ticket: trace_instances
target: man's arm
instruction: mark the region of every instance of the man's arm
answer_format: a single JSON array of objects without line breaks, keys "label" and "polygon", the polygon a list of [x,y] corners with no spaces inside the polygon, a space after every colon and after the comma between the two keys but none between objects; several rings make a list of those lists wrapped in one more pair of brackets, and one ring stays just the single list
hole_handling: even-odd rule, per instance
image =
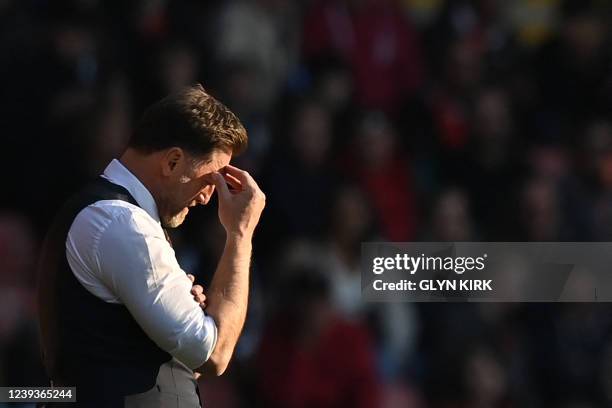
[{"label": "man's arm", "polygon": [[[246,172],[227,165],[225,177],[218,173],[213,175],[219,201],[219,218],[226,231],[226,240],[225,247],[207,295],[207,314],[215,320],[217,327],[217,340],[215,348],[206,363],[196,370],[205,374],[212,373],[220,376],[227,368],[245,321],[248,301],[249,281],[249,273],[253,233],[265,204],[265,197],[251,176]],[[231,193],[228,188],[228,183],[233,188]]]},{"label": "man's arm", "polygon": [[192,284],[177,262],[172,249],[166,240],[160,227],[142,211],[130,211],[126,209],[120,214],[116,214],[105,228],[98,245],[96,258],[89,263],[93,265],[99,264],[99,278],[129,311],[148,336],[161,348],[191,368],[196,368],[202,365],[211,354],[216,342],[217,330],[214,320],[206,315],[191,293]]}]

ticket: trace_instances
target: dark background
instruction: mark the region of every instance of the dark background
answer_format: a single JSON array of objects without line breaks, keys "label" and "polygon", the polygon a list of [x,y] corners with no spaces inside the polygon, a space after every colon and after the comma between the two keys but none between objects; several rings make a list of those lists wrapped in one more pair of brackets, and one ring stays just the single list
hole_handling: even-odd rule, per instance
[{"label": "dark background", "polygon": [[[234,162],[252,173],[267,195],[267,206],[255,239],[251,303],[247,324],[229,371],[219,379],[200,382],[204,400],[212,407],[551,407],[580,408],[612,406],[612,307],[607,304],[459,304],[365,303],[361,301],[359,263],[361,241],[600,241],[612,239],[612,90],[611,1],[463,0],[194,1],[0,0],[1,201],[0,230],[0,385],[44,385],[45,380],[38,356],[34,299],[35,263],[43,235],[55,211],[68,195],[122,152],[136,119],[147,105],[184,85],[198,82],[237,113],[249,131],[250,149]],[[213,207],[192,211],[186,224],[172,234],[180,264],[206,286],[224,241]]]}]

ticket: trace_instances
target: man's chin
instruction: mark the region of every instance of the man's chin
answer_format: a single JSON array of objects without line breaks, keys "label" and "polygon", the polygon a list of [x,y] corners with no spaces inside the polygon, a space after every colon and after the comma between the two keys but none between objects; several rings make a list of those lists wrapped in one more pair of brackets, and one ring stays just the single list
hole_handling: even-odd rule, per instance
[{"label": "man's chin", "polygon": [[189,210],[186,206],[181,212],[169,218],[163,219],[162,222],[164,228],[176,228],[181,225],[184,221],[189,211]]}]

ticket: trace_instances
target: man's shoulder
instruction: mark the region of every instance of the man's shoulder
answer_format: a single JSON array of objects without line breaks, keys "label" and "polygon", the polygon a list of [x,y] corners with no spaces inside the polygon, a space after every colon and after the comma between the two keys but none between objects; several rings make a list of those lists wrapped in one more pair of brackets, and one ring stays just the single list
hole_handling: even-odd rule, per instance
[{"label": "man's shoulder", "polygon": [[110,228],[120,233],[141,233],[154,234],[163,233],[158,222],[151,217],[146,211],[136,205],[123,200],[111,199],[109,200],[101,200],[93,203],[82,209],[76,217],[71,228],[71,232],[76,229],[84,229],[94,233],[101,234]]}]

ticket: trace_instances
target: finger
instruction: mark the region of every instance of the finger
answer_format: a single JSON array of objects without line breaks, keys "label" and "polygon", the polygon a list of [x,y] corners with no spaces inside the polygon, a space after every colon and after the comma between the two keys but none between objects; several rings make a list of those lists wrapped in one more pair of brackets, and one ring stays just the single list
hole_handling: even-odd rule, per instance
[{"label": "finger", "polygon": [[187,276],[192,283],[195,281],[195,276],[191,274],[187,274]]},{"label": "finger", "polygon": [[256,184],[254,180],[249,173],[232,165],[228,165],[224,167],[226,175],[228,174],[234,177],[240,181],[242,185],[251,185]]},{"label": "finger", "polygon": [[231,175],[226,173],[225,175],[224,173],[224,177],[231,189],[237,190],[238,191],[242,191],[243,189],[242,183],[236,178],[235,177]]},{"label": "finger", "polygon": [[198,296],[194,296],[195,301],[199,304],[201,304],[205,302],[206,298],[204,295],[196,295]]},{"label": "finger", "polygon": [[227,183],[223,175],[219,174],[221,173],[215,172],[217,173],[213,173],[212,180],[217,190],[219,196],[221,200],[223,200],[228,199],[231,195],[231,194],[228,188]]},{"label": "finger", "polygon": [[202,294],[204,289],[203,288],[201,285],[194,285],[191,290],[191,293],[194,295],[198,295]]}]

